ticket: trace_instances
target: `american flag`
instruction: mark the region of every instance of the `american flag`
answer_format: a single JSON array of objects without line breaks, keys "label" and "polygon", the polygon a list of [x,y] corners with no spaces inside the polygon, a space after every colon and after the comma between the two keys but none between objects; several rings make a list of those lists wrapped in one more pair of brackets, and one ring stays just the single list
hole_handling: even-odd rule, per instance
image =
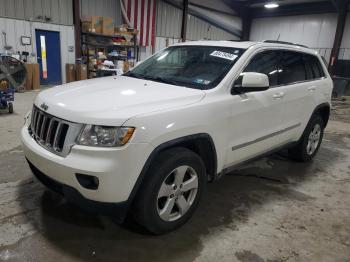
[{"label": "american flag", "polygon": [[123,0],[127,15],[130,22],[134,29],[138,29],[139,33],[138,37],[139,45],[144,46],[154,46],[155,40],[155,24],[156,10],[157,0]]}]

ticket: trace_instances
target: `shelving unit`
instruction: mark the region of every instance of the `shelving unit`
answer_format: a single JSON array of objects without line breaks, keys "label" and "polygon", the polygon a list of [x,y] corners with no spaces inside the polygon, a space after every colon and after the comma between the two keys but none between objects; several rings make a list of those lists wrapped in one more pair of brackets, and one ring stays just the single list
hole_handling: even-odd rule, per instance
[{"label": "shelving unit", "polygon": [[[99,70],[96,65],[92,65],[91,59],[94,55],[98,60],[97,56],[98,52],[103,52],[108,58],[108,54],[113,51],[117,51],[119,53],[126,53],[126,55],[114,56],[107,60],[120,61],[128,61],[132,60],[135,64],[139,59],[139,46],[137,46],[137,34],[133,32],[121,32],[117,34],[113,35],[106,35],[88,32],[81,32],[81,42],[83,58],[86,61],[88,69],[88,78],[98,77],[96,76],[92,77],[93,73],[101,72],[105,71],[108,75],[112,72],[109,70]],[[131,38],[132,44],[119,44],[115,41],[112,40],[117,38]],[[133,56],[128,56],[129,50],[132,50]],[[90,50],[94,50],[92,55]]]}]

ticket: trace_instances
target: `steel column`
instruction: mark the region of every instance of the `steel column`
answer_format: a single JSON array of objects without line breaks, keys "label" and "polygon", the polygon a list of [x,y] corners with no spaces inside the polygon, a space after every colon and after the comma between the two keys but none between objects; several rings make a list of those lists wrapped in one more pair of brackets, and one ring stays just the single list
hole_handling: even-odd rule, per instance
[{"label": "steel column", "polygon": [[334,39],[333,47],[331,53],[329,64],[329,68],[328,68],[331,75],[335,74],[334,73],[335,65],[338,58],[340,48],[343,36],[346,19],[348,10],[348,0],[343,0],[338,9],[338,16],[336,32]]},{"label": "steel column", "polygon": [[247,8],[243,13],[241,17],[242,17],[242,33],[241,40],[245,41],[249,41],[250,37],[250,33],[251,29],[252,18],[249,13],[249,11]]},{"label": "steel column", "polygon": [[183,12],[182,21],[181,34],[182,42],[185,42],[186,40],[187,27],[188,13],[188,0],[183,0]]},{"label": "steel column", "polygon": [[81,47],[81,32],[80,5],[80,0],[73,0],[73,18],[75,34],[75,57],[77,58],[81,58],[82,54]]}]

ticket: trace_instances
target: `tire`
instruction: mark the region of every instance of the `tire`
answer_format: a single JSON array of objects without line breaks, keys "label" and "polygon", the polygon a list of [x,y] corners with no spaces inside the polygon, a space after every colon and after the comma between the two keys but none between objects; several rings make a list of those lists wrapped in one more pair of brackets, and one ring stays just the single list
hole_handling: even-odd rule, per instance
[{"label": "tire", "polygon": [[[322,142],[324,131],[324,122],[322,118],[318,113],[312,117],[304,131],[302,136],[297,145],[289,150],[289,154],[293,160],[302,162],[306,162],[312,160],[317,153]],[[318,140],[316,141],[317,136]]]},{"label": "tire", "polygon": [[[150,232],[157,235],[166,233],[177,229],[190,219],[196,209],[205,190],[207,178],[204,164],[201,158],[196,154],[188,149],[179,147],[164,151],[154,160],[147,173],[145,180],[136,198],[132,211],[135,221]],[[181,184],[181,173],[185,174]],[[196,179],[197,181],[197,189],[196,186]]]},{"label": "tire", "polygon": [[11,102],[8,104],[8,110],[11,115],[14,111],[13,106],[13,104]]}]

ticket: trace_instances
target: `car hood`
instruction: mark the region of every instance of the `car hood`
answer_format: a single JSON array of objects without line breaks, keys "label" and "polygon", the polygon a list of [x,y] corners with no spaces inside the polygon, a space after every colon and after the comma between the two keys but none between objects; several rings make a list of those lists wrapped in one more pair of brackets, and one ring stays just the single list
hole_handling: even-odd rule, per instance
[{"label": "car hood", "polygon": [[35,101],[35,105],[39,108],[47,108],[46,112],[57,117],[73,122],[89,124],[118,126],[123,124],[127,120],[137,115],[188,105],[201,100],[205,95],[205,91],[145,80],[122,76],[114,76],[70,83],[60,86],[54,87],[39,93]]}]

